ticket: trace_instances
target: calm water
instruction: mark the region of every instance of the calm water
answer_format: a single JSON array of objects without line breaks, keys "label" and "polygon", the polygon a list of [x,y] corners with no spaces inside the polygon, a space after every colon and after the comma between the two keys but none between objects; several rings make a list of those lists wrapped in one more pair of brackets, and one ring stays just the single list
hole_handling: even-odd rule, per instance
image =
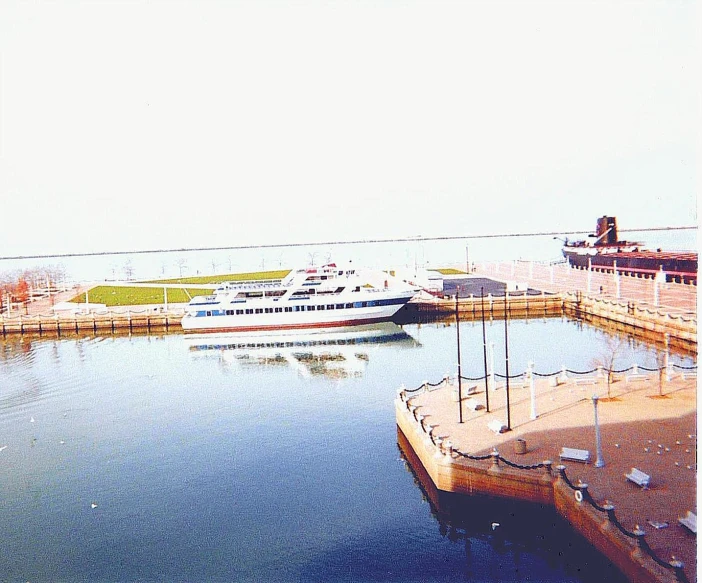
[{"label": "calm water", "polygon": [[[569,552],[583,543],[552,515],[502,503],[480,503],[480,511],[439,519],[398,451],[393,400],[400,384],[412,387],[456,371],[455,325],[410,325],[383,342],[351,341],[321,345],[238,347],[228,339],[217,347],[195,346],[182,335],[6,340],[0,348],[0,581],[518,581],[596,581],[613,578],[605,562],[593,555]],[[560,368],[587,369],[605,344],[603,333],[562,320],[530,320],[510,323],[510,372],[521,372],[532,359],[538,372],[551,372]],[[482,375],[481,324],[461,324],[463,375]],[[618,365],[655,366],[656,353],[640,346],[629,346]],[[497,370],[501,372],[502,321],[488,326],[489,340],[495,342]],[[488,526],[494,516],[506,527],[494,533]],[[691,365],[692,359],[676,357],[675,362]]]}]

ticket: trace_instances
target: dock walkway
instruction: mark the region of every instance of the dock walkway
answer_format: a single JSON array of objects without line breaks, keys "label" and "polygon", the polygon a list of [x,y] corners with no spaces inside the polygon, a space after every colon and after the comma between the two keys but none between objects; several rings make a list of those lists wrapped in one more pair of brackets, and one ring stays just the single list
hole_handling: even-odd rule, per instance
[{"label": "dock walkway", "polygon": [[[588,484],[588,491],[597,504],[613,503],[618,521],[627,531],[644,530],[646,542],[659,558],[667,562],[674,558],[684,562],[684,572],[690,581],[696,581],[696,537],[677,521],[689,511],[696,512],[696,380],[678,372],[665,383],[661,397],[656,372],[645,379],[619,379],[612,385],[609,400],[604,380],[598,384],[576,384],[574,378],[556,386],[548,379],[537,379],[535,385],[536,419],[532,419],[531,391],[525,388],[510,388],[511,430],[498,434],[489,428],[489,423],[507,425],[505,388],[489,391],[490,412],[485,411],[485,389],[463,397],[481,405],[476,409],[463,406],[463,423],[459,423],[458,403],[452,386],[441,386],[433,390],[405,390],[396,401],[397,423],[438,490],[466,493],[480,493],[550,503],[579,530],[626,572],[629,561],[650,565],[652,561],[637,550],[635,543],[611,527],[608,536],[617,540],[608,546],[596,543],[608,529],[607,516],[590,516],[571,495],[557,496],[559,454],[564,447],[590,451],[590,463],[563,461],[570,482]],[[544,490],[544,470],[516,470],[505,465],[488,480],[482,478],[493,462],[469,460],[455,452],[477,456],[488,455],[496,449],[502,457],[522,466],[537,465],[546,460],[552,460],[552,467]],[[653,569],[640,571],[632,580],[675,581],[673,572],[653,565]],[[599,394],[598,412],[603,466],[598,468],[592,394]],[[649,489],[638,487],[624,477],[634,467],[651,476]],[[454,456],[446,456],[447,441],[454,451]]]}]

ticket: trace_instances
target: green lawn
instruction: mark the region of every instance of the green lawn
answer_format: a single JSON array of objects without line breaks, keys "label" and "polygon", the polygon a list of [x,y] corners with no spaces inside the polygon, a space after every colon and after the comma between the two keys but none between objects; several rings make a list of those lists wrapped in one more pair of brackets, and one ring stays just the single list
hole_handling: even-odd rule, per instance
[{"label": "green lawn", "polygon": [[[109,307],[131,305],[164,304],[164,287],[132,287],[101,285],[88,290],[88,302],[93,303],[104,304]],[[194,295],[207,295],[214,290],[186,288],[181,289],[167,288],[167,295],[168,303],[187,303]],[[69,301],[76,303],[85,303],[85,294],[80,294]]]},{"label": "green lawn", "polygon": [[[278,270],[235,274],[228,274],[161,280],[149,280],[140,283],[153,283],[155,287],[136,287],[103,285],[97,286],[88,291],[88,302],[93,303],[104,304],[109,307],[131,305],[164,304],[164,289],[160,284],[217,284],[227,281],[247,281],[273,279],[282,279],[288,274],[290,270]],[[207,295],[214,290],[214,285],[211,289],[175,288],[167,288],[167,295],[168,303],[186,303],[195,295]],[[85,294],[80,294],[69,301],[76,303],[85,303]]]},{"label": "green lawn", "polygon": [[431,270],[436,271],[444,275],[453,275],[466,274],[466,272],[465,271],[453,268],[436,268]]},{"label": "green lawn", "polygon": [[203,284],[214,283],[218,284],[227,281],[245,281],[275,279],[281,279],[288,275],[291,270],[276,270],[274,271],[267,271],[231,274],[225,274],[206,276],[201,276],[182,278],[178,278],[158,280],[147,280],[141,283],[150,283],[159,284],[166,283]]}]

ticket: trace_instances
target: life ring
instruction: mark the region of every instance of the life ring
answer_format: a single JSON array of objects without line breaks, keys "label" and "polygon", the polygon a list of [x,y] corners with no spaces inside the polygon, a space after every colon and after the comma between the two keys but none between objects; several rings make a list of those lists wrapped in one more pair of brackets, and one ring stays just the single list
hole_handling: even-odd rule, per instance
[{"label": "life ring", "polygon": [[581,490],[576,490],[575,493],[575,498],[578,503],[581,503],[583,500],[583,494]]}]

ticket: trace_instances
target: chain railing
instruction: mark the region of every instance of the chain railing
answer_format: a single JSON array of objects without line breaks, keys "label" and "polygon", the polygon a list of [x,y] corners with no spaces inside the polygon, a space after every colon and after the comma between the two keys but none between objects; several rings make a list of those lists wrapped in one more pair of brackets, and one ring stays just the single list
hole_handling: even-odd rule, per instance
[{"label": "chain railing", "polygon": [[[434,435],[434,427],[425,423],[425,417],[418,413],[419,408],[411,403],[414,397],[408,397],[408,394],[431,390],[441,385],[448,386],[450,377],[446,376],[437,383],[426,382],[414,389],[401,388],[397,394],[423,432],[427,434],[432,444],[444,455],[475,461],[491,460],[492,467],[498,467],[500,462],[510,467],[518,470],[531,471],[545,468],[547,476],[552,477],[552,461],[548,460],[535,464],[525,465],[516,463],[502,456],[495,447],[489,454],[475,455],[461,451],[445,438],[439,438]],[[596,510],[605,513],[608,519],[622,535],[635,540],[638,547],[660,566],[672,570],[677,580],[682,583],[690,583],[684,571],[684,563],[673,556],[670,561],[665,561],[658,556],[645,539],[645,532],[638,524],[632,532],[626,529],[616,516],[614,505],[607,501],[600,505],[593,498],[588,489],[588,485],[581,482],[574,484],[567,475],[565,465],[556,466],[557,476],[564,484],[575,492],[575,498],[578,503],[586,502]],[[627,369],[615,370],[602,369],[604,371],[618,374],[640,369],[655,373],[666,368],[648,369],[637,365],[633,365]],[[566,372],[579,375],[591,374],[599,369],[587,371],[573,371],[565,368],[554,373],[530,373],[539,376],[552,376]],[[696,366],[686,367],[674,364],[673,367],[685,370],[696,370]],[[485,376],[474,378],[460,376],[466,380],[483,380]],[[519,378],[527,373],[520,373],[509,378]]]}]

